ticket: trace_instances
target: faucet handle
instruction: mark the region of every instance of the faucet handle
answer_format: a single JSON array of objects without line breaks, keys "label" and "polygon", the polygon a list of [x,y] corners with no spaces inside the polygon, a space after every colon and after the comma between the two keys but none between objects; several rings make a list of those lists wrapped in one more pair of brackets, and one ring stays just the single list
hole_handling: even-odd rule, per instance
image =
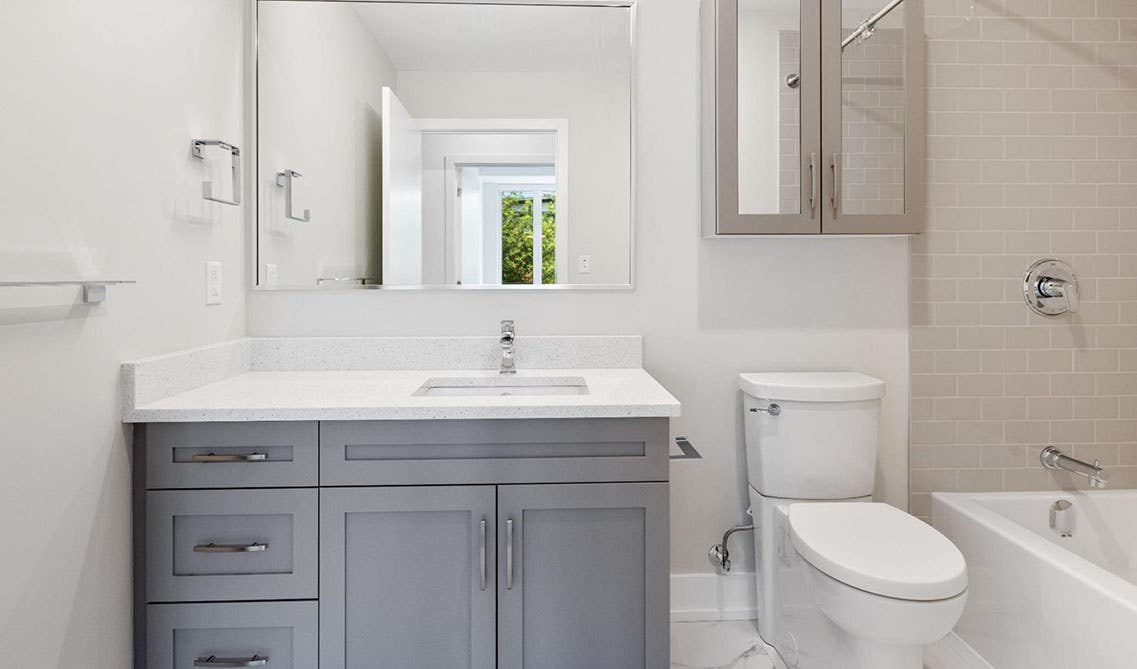
[{"label": "faucet handle", "polygon": [[1072,269],[1068,264],[1056,259],[1043,259],[1032,264],[1025,274],[1023,284],[1024,296],[1030,308],[1040,315],[1052,316],[1070,312],[1078,312],[1080,303],[1077,279]]},{"label": "faucet handle", "polygon": [[1068,311],[1072,313],[1077,313],[1080,304],[1079,295],[1076,281],[1069,281],[1064,283],[1063,288],[1063,293],[1065,297]]}]

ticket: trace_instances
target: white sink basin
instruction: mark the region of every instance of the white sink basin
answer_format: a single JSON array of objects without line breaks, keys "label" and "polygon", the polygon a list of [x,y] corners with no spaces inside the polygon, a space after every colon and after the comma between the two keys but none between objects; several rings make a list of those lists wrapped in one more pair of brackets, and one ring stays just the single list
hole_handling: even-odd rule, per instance
[{"label": "white sink basin", "polygon": [[583,395],[589,392],[584,378],[579,376],[551,377],[519,377],[507,375],[490,377],[439,377],[429,378],[413,395],[418,396],[530,396]]}]

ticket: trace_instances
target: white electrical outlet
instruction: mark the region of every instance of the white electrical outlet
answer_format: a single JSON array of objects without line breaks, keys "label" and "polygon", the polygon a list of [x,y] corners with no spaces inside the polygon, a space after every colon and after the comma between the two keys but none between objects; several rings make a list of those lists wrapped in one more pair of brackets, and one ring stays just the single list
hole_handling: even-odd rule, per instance
[{"label": "white electrical outlet", "polygon": [[592,270],[592,255],[580,255],[578,258],[578,270],[579,274],[590,274]]},{"label": "white electrical outlet", "polygon": [[218,261],[206,261],[206,304],[211,305],[222,304],[222,263]]},{"label": "white electrical outlet", "polygon": [[264,287],[268,289],[276,289],[277,285],[278,277],[277,264],[273,263],[269,263],[265,265],[265,275]]}]

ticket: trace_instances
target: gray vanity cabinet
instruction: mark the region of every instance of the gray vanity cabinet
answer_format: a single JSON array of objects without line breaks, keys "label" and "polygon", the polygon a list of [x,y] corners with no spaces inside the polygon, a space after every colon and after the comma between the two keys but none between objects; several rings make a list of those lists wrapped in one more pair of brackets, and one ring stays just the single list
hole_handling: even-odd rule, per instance
[{"label": "gray vanity cabinet", "polygon": [[668,666],[668,485],[664,483],[618,483],[610,484],[500,486],[498,498],[499,555],[498,566],[498,668],[540,667],[544,669],[577,669],[584,667],[656,668]]},{"label": "gray vanity cabinet", "polygon": [[433,667],[489,669],[495,666],[494,514],[495,486],[324,489],[320,498],[321,529],[320,636],[322,669],[360,669],[376,667]]},{"label": "gray vanity cabinet", "polygon": [[135,669],[200,666],[259,666],[313,669],[460,669],[583,668],[655,669],[669,665],[668,418],[543,419],[172,424],[139,426],[135,441]]}]

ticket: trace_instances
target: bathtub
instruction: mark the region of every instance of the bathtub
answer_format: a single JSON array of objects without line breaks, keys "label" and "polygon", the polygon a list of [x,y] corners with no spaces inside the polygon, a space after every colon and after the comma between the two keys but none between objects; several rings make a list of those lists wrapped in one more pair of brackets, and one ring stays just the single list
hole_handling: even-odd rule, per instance
[{"label": "bathtub", "polygon": [[[957,545],[967,560],[969,589],[968,604],[954,632],[997,669],[1137,668],[1137,490],[1110,491],[1014,493],[933,493],[932,524]],[[1066,538],[1050,527],[1051,506],[1063,499],[1071,506],[1057,517],[1059,529],[1072,529]]]}]

